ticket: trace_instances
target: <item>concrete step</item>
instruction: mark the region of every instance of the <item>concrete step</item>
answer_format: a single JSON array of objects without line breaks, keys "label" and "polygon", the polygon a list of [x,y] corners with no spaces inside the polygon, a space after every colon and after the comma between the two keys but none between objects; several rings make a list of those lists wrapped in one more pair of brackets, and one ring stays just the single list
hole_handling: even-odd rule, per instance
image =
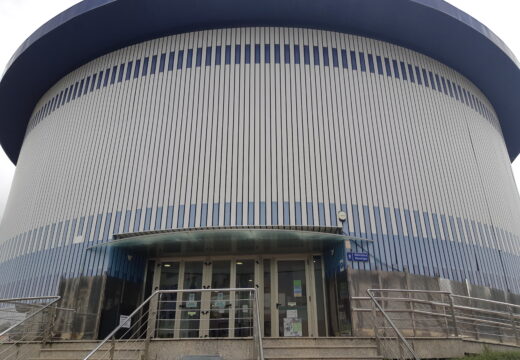
[{"label": "concrete step", "polygon": [[364,359],[369,360],[382,359],[377,353],[377,348],[373,339],[366,338],[272,338],[270,339],[264,339],[264,355],[265,359],[274,360],[293,360],[314,359],[359,360]]}]

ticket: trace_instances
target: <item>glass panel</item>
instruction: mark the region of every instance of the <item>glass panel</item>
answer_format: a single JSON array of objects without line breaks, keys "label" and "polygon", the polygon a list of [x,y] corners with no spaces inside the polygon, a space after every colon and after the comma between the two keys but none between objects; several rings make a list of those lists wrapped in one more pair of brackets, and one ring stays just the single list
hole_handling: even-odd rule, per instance
[{"label": "glass panel", "polygon": [[[188,338],[199,337],[199,332],[201,300],[201,292],[183,293],[181,308],[181,314],[180,337]],[[202,289],[203,262],[198,261],[196,262],[185,262],[184,283],[184,289]]]},{"label": "glass panel", "polygon": [[[177,298],[177,294],[171,293],[173,294],[162,294],[160,300],[157,317],[157,337],[162,338],[169,337],[173,337],[173,332],[176,314]],[[161,266],[161,272],[159,288],[161,290],[178,290],[179,267],[179,263],[175,262],[173,263],[163,263]]]},{"label": "glass panel", "polygon": [[[253,311],[252,304],[253,306],[252,298],[248,292],[237,292],[235,295],[235,336],[237,337],[252,336],[252,321]],[[236,288],[250,288],[254,287],[254,260],[236,260]]]},{"label": "glass panel", "polygon": [[[211,292],[210,317],[210,326],[209,337],[227,337],[229,334],[228,327],[229,329],[229,310],[230,312],[229,292]],[[214,261],[212,265],[212,276],[211,289],[225,289],[230,287],[230,271],[231,261]]]},{"label": "glass panel", "polygon": [[305,260],[288,260],[286,261],[278,261],[278,301],[277,305],[279,320],[279,336],[308,336],[307,299],[305,269]]},{"label": "glass panel", "polygon": [[271,262],[269,259],[265,259],[263,262],[264,279],[263,277],[264,285],[264,294],[263,298],[264,302],[264,336],[271,336],[271,280],[270,276],[271,276],[270,270]]},{"label": "glass panel", "polygon": [[318,336],[326,336],[326,322],[325,307],[323,283],[322,267],[321,260],[321,256],[314,256],[313,258],[314,270],[316,299],[318,330]]}]

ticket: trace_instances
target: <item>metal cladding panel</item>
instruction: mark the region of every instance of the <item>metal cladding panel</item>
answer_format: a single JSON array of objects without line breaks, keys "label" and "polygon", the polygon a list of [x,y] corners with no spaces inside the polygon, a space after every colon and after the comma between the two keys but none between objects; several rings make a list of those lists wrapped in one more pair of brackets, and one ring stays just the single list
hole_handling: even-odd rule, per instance
[{"label": "metal cladding panel", "polygon": [[113,234],[180,228],[287,225],[337,226],[337,211],[345,210],[348,218],[344,225],[344,233],[374,241],[353,243],[354,250],[369,251],[369,263],[351,263],[357,269],[408,270],[417,274],[443,277],[520,292],[519,266],[520,204],[502,134],[494,108],[476,86],[457,72],[424,55],[388,43],[357,36],[317,30],[285,28],[241,28],[196,32],[160,38],[115,51],[92,61],[59,80],[37,103],[27,130],[0,233],[0,291],[3,296],[25,295],[37,283],[38,295],[55,292],[59,278],[106,273],[136,280],[141,276],[122,251],[102,249],[86,250],[96,243],[109,241]]}]

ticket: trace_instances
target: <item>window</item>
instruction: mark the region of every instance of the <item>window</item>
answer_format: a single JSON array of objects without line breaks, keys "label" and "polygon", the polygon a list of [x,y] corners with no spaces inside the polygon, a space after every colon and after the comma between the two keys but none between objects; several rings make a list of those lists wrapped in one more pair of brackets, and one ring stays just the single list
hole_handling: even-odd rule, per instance
[{"label": "window", "polygon": [[329,66],[329,54],[328,47],[323,47],[322,51],[323,57],[323,65],[325,66]]},{"label": "window", "polygon": [[143,64],[142,69],[141,76],[146,76],[148,75],[148,71],[149,59],[150,58],[146,57],[143,60]]},{"label": "window", "polygon": [[285,44],[284,47],[284,63],[286,64],[290,64],[290,46],[289,44]]},{"label": "window", "polygon": [[73,95],[72,100],[74,100],[76,98],[78,86],[79,85],[77,81],[74,85]]},{"label": "window", "polygon": [[71,85],[68,90],[69,90],[68,92],[67,103],[71,101],[70,100],[72,95],[73,88],[73,85]]},{"label": "window", "polygon": [[160,57],[159,72],[163,73],[165,68],[166,56],[165,52],[164,54],[163,52]]},{"label": "window", "polygon": [[442,84],[445,95],[448,95],[446,83],[445,78],[441,76]]},{"label": "window", "polygon": [[270,46],[269,44],[265,44],[264,47],[265,63],[268,64],[270,63]]},{"label": "window", "polygon": [[359,55],[359,60],[360,68],[362,72],[366,72],[366,70],[365,57],[363,52],[360,52]]},{"label": "window", "polygon": [[390,61],[389,59],[385,57],[385,67],[387,76],[392,76],[391,71]]},{"label": "window", "polygon": [[187,52],[186,64],[186,68],[190,68],[192,67],[193,53],[193,49],[188,49]]},{"label": "window", "polygon": [[175,52],[173,51],[169,53],[168,67],[168,71],[173,71],[174,67]]},{"label": "window", "polygon": [[394,73],[394,77],[399,78],[400,78],[398,64],[396,60],[392,60],[393,67]]},{"label": "window", "polygon": [[409,77],[411,82],[415,82],[413,70],[412,66],[409,63],[408,65]]},{"label": "window", "polygon": [[129,61],[127,66],[127,70],[125,80],[126,81],[130,80],[131,76],[131,69],[132,71],[133,62],[131,61]]},{"label": "window", "polygon": [[369,65],[369,69],[370,73],[375,73],[375,70],[373,56],[372,54],[368,54],[367,56]]},{"label": "window", "polygon": [[242,45],[238,44],[236,45],[235,46],[235,64],[240,64],[241,50],[241,46]]},{"label": "window", "polygon": [[403,80],[408,80],[407,75],[406,68],[404,62],[401,61],[400,63],[402,76]]},{"label": "window", "polygon": [[447,81],[448,89],[449,93],[452,98],[454,97],[452,88],[451,83],[448,79]]},{"label": "window", "polygon": [[153,55],[152,58],[151,65],[150,74],[153,75],[156,73],[157,59],[157,55]]},{"label": "window", "polygon": [[281,58],[280,50],[280,46],[279,44],[275,44],[274,47],[274,54],[275,62],[276,64],[280,64]]},{"label": "window", "polygon": [[348,68],[348,66],[347,53],[345,49],[343,49],[341,50],[342,66],[344,68]]},{"label": "window", "polygon": [[221,46],[216,46],[215,57],[215,65],[221,65]]},{"label": "window", "polygon": [[437,90],[440,92],[442,92],[441,85],[439,78],[439,77],[436,73],[435,76],[437,86]]},{"label": "window", "polygon": [[246,44],[245,47],[245,55],[244,53],[245,60],[245,64],[250,64],[251,62],[251,46],[250,44]]},{"label": "window", "polygon": [[338,53],[337,48],[332,48],[332,55],[333,67],[338,67],[339,62],[338,61]]},{"label": "window", "polygon": [[379,75],[383,75],[383,71],[382,60],[380,56],[376,56],[376,60],[378,72]]},{"label": "window", "polygon": [[357,66],[356,55],[354,51],[350,51],[351,62],[351,66],[352,70],[357,70]]},{"label": "window", "polygon": [[117,66],[114,66],[112,69],[112,74],[110,84],[114,84],[116,79],[117,73]]},{"label": "window", "polygon": [[178,54],[177,65],[177,70],[182,69],[183,65],[183,60],[184,50],[179,50]]},{"label": "window", "polygon": [[119,69],[118,82],[122,82],[124,74],[125,64],[121,64]]},{"label": "window", "polygon": [[63,93],[65,92],[61,91],[58,99],[58,108],[62,105]]},{"label": "window", "polygon": [[294,63],[296,64],[300,64],[300,50],[299,45],[294,45]]},{"label": "window", "polygon": [[206,66],[210,66],[211,64],[212,48],[213,47],[208,46],[206,49],[206,57],[205,64]]},{"label": "window", "polygon": [[231,45],[226,45],[225,50],[225,64],[228,65],[231,63]]},{"label": "window", "polygon": [[306,65],[310,65],[310,58],[309,47],[308,45],[304,45],[304,49],[303,47],[304,53],[304,64]]},{"label": "window", "polygon": [[139,77],[141,61],[140,59],[137,59],[134,68],[134,79],[138,78]]},{"label": "window", "polygon": [[261,51],[260,44],[255,44],[255,64],[260,64],[261,55]]}]

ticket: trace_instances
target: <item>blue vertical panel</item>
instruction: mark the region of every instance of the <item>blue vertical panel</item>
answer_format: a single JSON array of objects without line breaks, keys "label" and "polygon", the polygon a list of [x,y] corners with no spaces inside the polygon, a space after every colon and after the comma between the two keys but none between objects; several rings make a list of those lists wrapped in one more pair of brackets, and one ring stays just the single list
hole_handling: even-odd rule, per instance
[{"label": "blue vertical panel", "polygon": [[429,269],[431,269],[431,265],[430,261],[431,257],[427,255],[426,251],[427,245],[423,237],[420,216],[418,211],[413,211],[414,218],[415,222],[415,227],[417,231],[417,237],[414,241],[415,247],[419,249],[420,261],[418,265],[421,274],[425,275],[429,275]]},{"label": "blue vertical panel", "polygon": [[296,64],[300,64],[300,49],[299,45],[294,45],[294,63]]},{"label": "blue vertical panel", "polygon": [[190,205],[189,222],[189,226],[190,228],[194,228],[195,227],[196,215],[196,204],[192,204]]},{"label": "blue vertical panel", "polygon": [[457,222],[458,232],[460,236],[462,245],[464,250],[464,255],[466,259],[466,263],[468,267],[467,270],[468,279],[473,283],[477,283],[474,277],[474,273],[476,270],[474,259],[470,251],[470,247],[468,246],[469,242],[464,233],[464,230],[462,222],[460,218],[456,218]]},{"label": "blue vertical panel", "polygon": [[241,202],[237,202],[236,207],[236,225],[238,226],[242,226],[243,224],[243,203]]},{"label": "blue vertical panel", "polygon": [[121,215],[122,215],[121,211],[117,211],[115,216],[113,229],[112,232],[114,234],[118,234],[120,230]]},{"label": "blue vertical panel", "polygon": [[402,227],[402,221],[400,211],[397,207],[394,211],[397,229],[398,239],[398,252],[402,254],[403,268],[407,268],[407,271],[411,271],[412,266],[412,262],[409,254],[409,250],[405,244],[404,233]]},{"label": "blue vertical panel", "polygon": [[290,223],[290,203],[288,202],[283,202],[283,224],[285,225],[289,225]]},{"label": "blue vertical panel", "polygon": [[147,207],[145,211],[145,212],[144,231],[148,231],[150,230],[151,222],[152,209],[149,207]]},{"label": "blue vertical panel", "polygon": [[284,47],[284,63],[286,64],[290,64],[290,58],[291,60],[290,54],[291,54],[290,50],[290,46],[289,44],[285,44]]},{"label": "blue vertical panel", "polygon": [[440,274],[439,269],[439,265],[438,261],[439,257],[439,248],[435,245],[432,232],[429,216],[427,212],[423,212],[423,218],[425,226],[428,248],[428,256],[430,257],[431,269],[431,276],[436,276]]},{"label": "blue vertical panel", "polygon": [[[373,230],[371,227],[371,220],[370,222],[371,217],[369,207],[363,204],[362,209],[364,217],[365,227],[365,234],[362,234],[362,236],[370,240],[374,240],[372,236]],[[376,270],[375,259],[376,256],[380,260],[379,254],[374,247],[374,241],[371,241],[366,244],[369,254],[369,264],[364,263],[363,266],[365,269]]]},{"label": "blue vertical panel", "polygon": [[395,78],[400,78],[399,69],[398,64],[396,60],[392,60],[393,70],[394,74],[393,74]]},{"label": "blue vertical panel", "polygon": [[414,83],[415,81],[414,74],[413,70],[412,65],[408,64],[408,68],[410,81]]},{"label": "blue vertical panel", "polygon": [[456,280],[460,280],[458,275],[456,271],[455,260],[455,250],[453,246],[453,242],[449,235],[446,219],[445,215],[440,215],[441,223],[441,230],[443,231],[446,245],[449,264],[450,274],[450,278]]},{"label": "blue vertical panel", "polygon": [[261,56],[261,49],[260,44],[255,44],[255,55],[254,53],[255,59],[255,64],[260,64]]},{"label": "blue vertical panel", "polygon": [[405,63],[402,60],[400,63],[402,78],[403,80],[407,81],[408,79]]},{"label": "blue vertical panel", "polygon": [[244,50],[244,58],[245,64],[250,64],[251,62],[251,46],[250,44],[246,44]]},{"label": "blue vertical panel", "polygon": [[225,48],[225,64],[227,65],[231,64],[231,47],[230,45],[226,45]]},{"label": "blue vertical panel", "polygon": [[141,59],[137,59],[135,63],[134,70],[134,76],[133,74],[134,79],[138,78],[140,74]]},{"label": "blue vertical panel", "polygon": [[451,230],[452,236],[452,247],[454,250],[455,264],[456,270],[458,273],[461,281],[467,278],[466,273],[465,275],[464,269],[467,269],[467,265],[465,262],[465,258],[462,253],[462,250],[460,246],[460,242],[457,236],[456,227],[455,229],[454,221],[452,216],[448,216],[448,225]]},{"label": "blue vertical panel", "polygon": [[271,224],[274,225],[278,225],[278,203],[275,201],[274,200],[271,204]]},{"label": "blue vertical panel", "polygon": [[281,52],[280,45],[278,44],[274,44],[274,59],[276,64],[280,64],[281,60]]},{"label": "blue vertical panel", "polygon": [[372,54],[368,54],[367,57],[368,62],[369,66],[369,69],[370,73],[375,73],[375,66],[373,56]]},{"label": "blue vertical panel", "polygon": [[201,207],[201,217],[200,226],[202,227],[206,227],[208,223],[208,205],[207,203],[203,203]]},{"label": "blue vertical panel", "polygon": [[[117,74],[117,66],[113,66],[111,75],[110,84],[113,85],[115,83]],[[75,97],[75,89],[74,91],[74,95]],[[72,98],[74,99],[74,97]]]},{"label": "blue vertical panel", "polygon": [[363,52],[359,52],[359,62],[360,68],[362,72],[366,72],[366,69],[365,56]]},{"label": "blue vertical panel", "polygon": [[353,222],[354,228],[353,230],[354,232],[350,234],[353,235],[357,237],[361,237],[361,232],[360,221],[359,217],[358,206],[353,204],[352,207]]},{"label": "blue vertical panel", "polygon": [[310,65],[310,56],[309,47],[308,45],[304,45],[303,49],[304,61],[304,65]]},{"label": "blue vertical panel", "polygon": [[266,225],[266,215],[267,217],[266,210],[266,205],[265,201],[260,201],[260,225]]},{"label": "blue vertical panel", "polygon": [[103,214],[97,214],[95,229],[92,241],[98,241],[99,239],[101,223],[102,222]]},{"label": "blue vertical panel", "polygon": [[164,207],[160,206],[158,208],[157,206],[156,214],[154,230],[160,230],[162,226],[162,222],[163,208]]},{"label": "blue vertical panel", "polygon": [[270,44],[265,44],[264,47],[264,60],[266,64],[269,64],[270,62]]},{"label": "blue vertical panel", "polygon": [[184,50],[179,50],[177,57],[177,70],[183,69],[182,68],[183,66]]},{"label": "blue vertical panel", "polygon": [[296,225],[302,225],[302,211],[301,202],[297,201],[296,203],[295,201],[295,219]]},{"label": "blue vertical panel", "polygon": [[250,202],[252,201],[248,202],[248,225],[254,225],[254,202]]},{"label": "blue vertical panel", "polygon": [[84,241],[87,242],[91,240],[90,235],[92,227],[93,217],[91,214],[88,218],[85,232],[85,236]]},{"label": "blue vertical panel", "polygon": [[323,61],[323,65],[328,67],[329,65],[329,54],[328,47],[323,47],[322,50]]},{"label": "blue vertical panel", "polygon": [[386,240],[389,244],[389,257],[390,259],[388,265],[394,270],[402,271],[402,266],[401,253],[397,249],[397,241],[395,233],[393,227],[392,228],[391,212],[390,208],[386,207],[383,208],[386,226],[386,230],[387,236]]},{"label": "blue vertical panel", "polygon": [[433,226],[436,235],[435,242],[435,246],[440,249],[439,254],[440,254],[439,258],[439,262],[440,270],[439,272],[441,277],[449,278],[449,273],[448,268],[449,268],[447,260],[447,252],[444,241],[442,241],[439,223],[437,214],[432,214]]},{"label": "blue vertical panel", "polygon": [[192,67],[193,53],[193,49],[188,49],[187,51],[186,64],[186,68],[190,68]]},{"label": "blue vertical panel", "polygon": [[102,239],[103,241],[107,241],[109,237],[110,232],[110,228],[112,217],[112,213],[107,213],[105,219],[104,229]]},{"label": "blue vertical panel", "polygon": [[357,70],[357,63],[355,51],[350,51],[351,66],[352,70]]},{"label": "blue vertical panel", "polygon": [[410,256],[411,260],[411,265],[410,272],[416,274],[421,274],[419,267],[419,264],[421,264],[420,253],[416,247],[416,241],[414,241],[414,238],[410,213],[409,210],[404,209],[404,213],[405,227],[406,225],[408,235],[404,237],[406,246],[409,251]]},{"label": "blue vertical panel", "polygon": [[[174,207],[171,205],[169,205],[167,209],[166,227],[168,229],[172,229],[173,227],[173,215]],[[206,205],[207,207],[207,204]]]},{"label": "blue vertical panel", "polygon": [[123,229],[123,233],[128,233],[130,230],[131,211],[132,210],[127,210],[125,213],[125,220]]},{"label": "blue vertical panel", "polygon": [[206,49],[206,55],[205,66],[209,66],[211,65],[212,57],[212,47],[210,46],[209,45]]},{"label": "blue vertical panel", "polygon": [[219,203],[213,203],[213,211],[212,226],[218,226],[219,224]]},{"label": "blue vertical panel", "polygon": [[333,67],[338,67],[339,65],[338,51],[337,48],[332,48],[332,57]]},{"label": "blue vertical panel", "polygon": [[236,44],[235,47],[235,64],[240,64],[241,58],[241,46],[240,44]]},{"label": "blue vertical panel", "polygon": [[225,202],[224,207],[224,226],[230,226],[231,224],[231,203],[229,202]]},{"label": "blue vertical panel", "polygon": [[392,75],[390,61],[389,59],[385,57],[384,59],[386,74],[389,77],[393,76]]},{"label": "blue vertical panel", "polygon": [[347,51],[345,49],[341,49],[341,58],[342,68],[346,69],[347,67],[348,69]]},{"label": "blue vertical panel", "polygon": [[150,70],[150,75],[152,75],[156,74],[157,60],[157,55],[153,55],[152,58]]},{"label": "blue vertical panel", "polygon": [[313,207],[313,203],[311,202],[307,202],[306,209],[307,207],[307,225],[314,225]]},{"label": "blue vertical panel", "polygon": [[118,79],[117,81],[118,83],[122,82],[124,75],[125,65],[124,63],[120,65],[119,70]]},{"label": "blue vertical panel", "polygon": [[419,67],[417,66],[415,66],[415,72],[418,85],[422,85],[421,73]]},{"label": "blue vertical panel", "polygon": [[140,228],[141,219],[141,215],[142,211],[140,208],[136,210],[135,215],[133,230],[134,232],[138,232]]},{"label": "blue vertical panel", "polygon": [[166,54],[164,53],[162,53],[160,57],[159,68],[159,72],[162,73],[164,72],[165,68],[166,58]]},{"label": "blue vertical panel", "polygon": [[321,226],[325,226],[325,213],[324,204],[321,202],[318,203],[318,207],[319,225]]},{"label": "blue vertical panel", "polygon": [[177,228],[182,229],[180,228],[184,228],[184,221],[185,209],[185,205],[180,205],[179,208],[178,213],[177,224]]},{"label": "blue vertical panel", "polygon": [[423,67],[422,70],[424,85],[427,87],[429,87],[428,75],[426,70]]},{"label": "blue vertical panel", "polygon": [[[133,61],[129,61],[126,67],[127,68],[126,72],[125,81],[127,81],[131,79],[132,69],[133,65]],[[87,87],[88,85],[88,80],[87,82]]]},{"label": "blue vertical panel", "polygon": [[337,227],[337,217],[336,204],[334,203],[330,203],[329,206],[329,211],[331,222],[331,226]]}]

